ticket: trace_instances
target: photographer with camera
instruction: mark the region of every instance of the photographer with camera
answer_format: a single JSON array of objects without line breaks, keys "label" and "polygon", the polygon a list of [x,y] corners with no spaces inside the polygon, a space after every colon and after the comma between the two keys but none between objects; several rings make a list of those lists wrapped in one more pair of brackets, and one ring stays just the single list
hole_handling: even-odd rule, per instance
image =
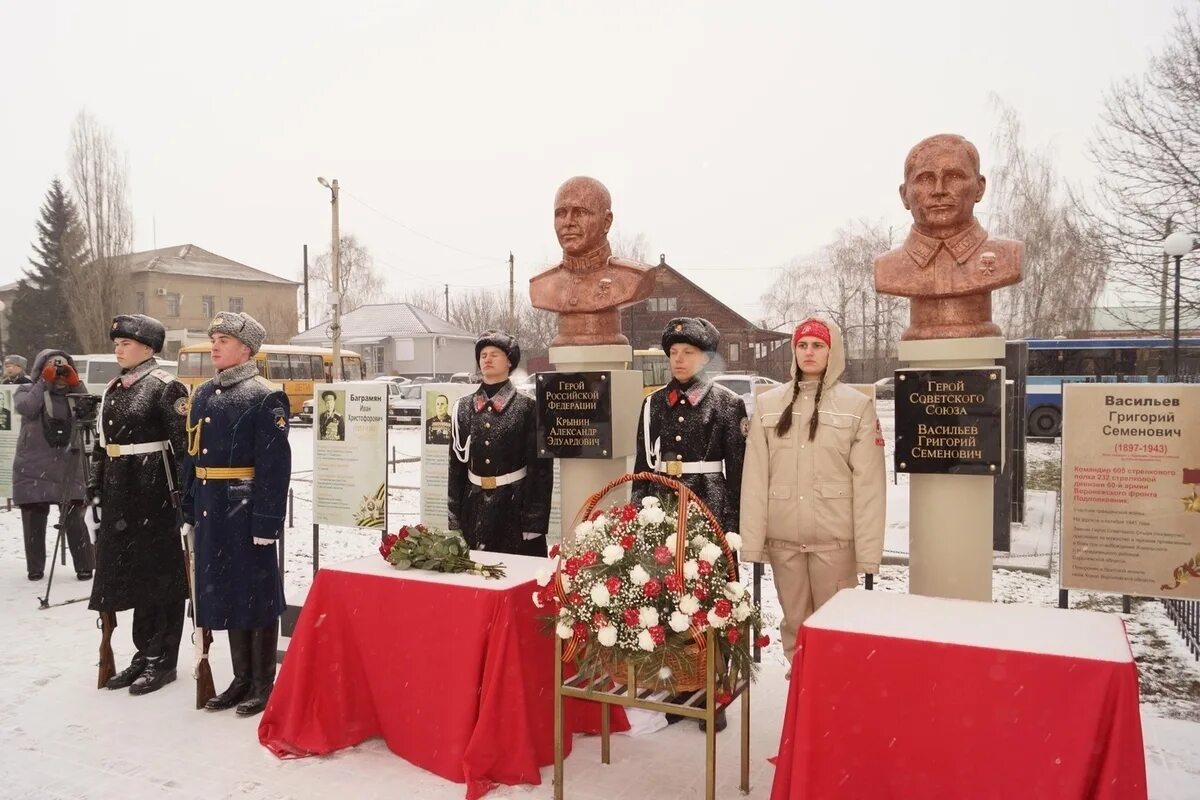
[{"label": "photographer with camera", "polygon": [[59,506],[59,526],[63,526],[78,580],[91,580],[94,567],[94,555],[84,519],[86,472],[79,466],[80,455],[71,440],[72,413],[67,394],[84,390],[70,355],[59,350],[47,349],[38,354],[34,364],[35,382],[21,386],[15,391],[14,406],[22,421],[13,463],[13,502],[21,508],[28,579],[32,581],[42,580],[46,564],[46,532],[51,504]]},{"label": "photographer with camera", "polygon": [[154,357],[164,346],[166,329],[159,321],[142,314],[115,316],[110,333],[121,374],[107,384],[98,422],[99,436],[93,452],[89,492],[102,513],[97,539],[97,572],[89,607],[111,620],[116,612],[133,608],[132,637],[136,650],[129,666],[103,683],[109,689],[129,688],[131,695],[149,694],[174,681],[184,623],[187,577],[172,494],[179,486],[179,461],[186,450],[187,387],[159,366]]}]

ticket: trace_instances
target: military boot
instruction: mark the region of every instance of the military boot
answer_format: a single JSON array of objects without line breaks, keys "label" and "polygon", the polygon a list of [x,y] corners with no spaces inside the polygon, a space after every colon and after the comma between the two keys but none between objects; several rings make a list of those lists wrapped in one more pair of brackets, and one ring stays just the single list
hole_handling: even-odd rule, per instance
[{"label": "military boot", "polygon": [[237,706],[236,713],[240,716],[252,716],[260,713],[265,709],[272,689],[276,671],[278,628],[277,623],[270,626],[254,630],[251,636],[252,670],[252,687],[246,700]]},{"label": "military boot", "polygon": [[232,682],[226,690],[207,701],[205,708],[211,711],[224,710],[233,707],[244,700],[249,692],[252,684],[251,631],[231,629],[227,631],[234,677]]},{"label": "military boot", "polygon": [[122,689],[127,688],[133,684],[146,668],[146,657],[139,653],[134,656],[129,666],[109,679],[105,684],[105,688],[112,690]]},{"label": "military boot", "polygon": [[167,667],[165,658],[160,656],[153,658],[148,658],[145,669],[132,684],[129,690],[131,695],[142,695],[151,693],[176,680],[177,675],[175,667]]}]

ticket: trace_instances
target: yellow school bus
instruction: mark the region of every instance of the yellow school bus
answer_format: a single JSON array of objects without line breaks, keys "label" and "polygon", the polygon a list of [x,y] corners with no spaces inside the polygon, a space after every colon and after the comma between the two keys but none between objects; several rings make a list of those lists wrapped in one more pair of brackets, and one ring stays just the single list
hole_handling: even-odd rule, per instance
[{"label": "yellow school bus", "polygon": [[670,379],[671,375],[668,357],[662,349],[656,348],[634,350],[633,359],[631,369],[641,371],[643,375],[644,396],[648,395],[665,385]]},{"label": "yellow school bus", "polygon": [[[259,373],[269,380],[281,384],[289,399],[290,410],[293,415],[298,414],[305,400],[313,398],[313,383],[330,382],[332,374],[332,350],[322,348],[286,345],[264,344],[255,357]],[[182,347],[178,356],[178,378],[192,389],[215,375],[210,356],[211,348],[207,343]],[[362,380],[365,376],[361,355],[356,352],[341,350],[342,374],[341,380]]]}]

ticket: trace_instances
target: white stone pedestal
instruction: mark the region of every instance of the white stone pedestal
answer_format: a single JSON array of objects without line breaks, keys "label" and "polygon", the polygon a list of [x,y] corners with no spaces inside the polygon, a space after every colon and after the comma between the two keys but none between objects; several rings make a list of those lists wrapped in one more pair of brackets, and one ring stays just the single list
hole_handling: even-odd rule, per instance
[{"label": "white stone pedestal", "polygon": [[[909,593],[940,597],[992,601],[993,490],[994,478],[988,475],[914,474],[909,474],[910,488],[909,549]],[[942,368],[989,367],[1005,357],[1005,341],[1001,336],[988,338],[903,341],[899,343],[898,354],[904,368]]]},{"label": "white stone pedestal", "polygon": [[[564,546],[573,543],[576,516],[589,496],[632,469],[636,444],[636,425],[643,396],[642,373],[626,369],[632,358],[632,348],[626,345],[552,347],[549,351],[549,360],[558,372],[609,372],[611,376],[612,426],[612,451],[608,458],[560,458],[561,540]],[[602,504],[606,507],[613,502],[627,502],[630,494],[631,484],[624,484],[613,491]]]}]

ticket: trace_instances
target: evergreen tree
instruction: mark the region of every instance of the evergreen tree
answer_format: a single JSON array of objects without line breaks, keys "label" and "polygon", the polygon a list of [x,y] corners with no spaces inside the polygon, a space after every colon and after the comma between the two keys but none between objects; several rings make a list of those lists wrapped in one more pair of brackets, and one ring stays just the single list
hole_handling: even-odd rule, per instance
[{"label": "evergreen tree", "polygon": [[48,191],[36,226],[38,238],[33,245],[36,257],[30,259],[30,267],[19,282],[12,305],[5,351],[28,357],[31,367],[36,353],[45,348],[57,348],[73,354],[80,351],[79,341],[72,322],[72,314],[67,305],[64,285],[70,278],[70,271],[79,267],[85,259],[85,240],[75,205],[56,177]]}]

